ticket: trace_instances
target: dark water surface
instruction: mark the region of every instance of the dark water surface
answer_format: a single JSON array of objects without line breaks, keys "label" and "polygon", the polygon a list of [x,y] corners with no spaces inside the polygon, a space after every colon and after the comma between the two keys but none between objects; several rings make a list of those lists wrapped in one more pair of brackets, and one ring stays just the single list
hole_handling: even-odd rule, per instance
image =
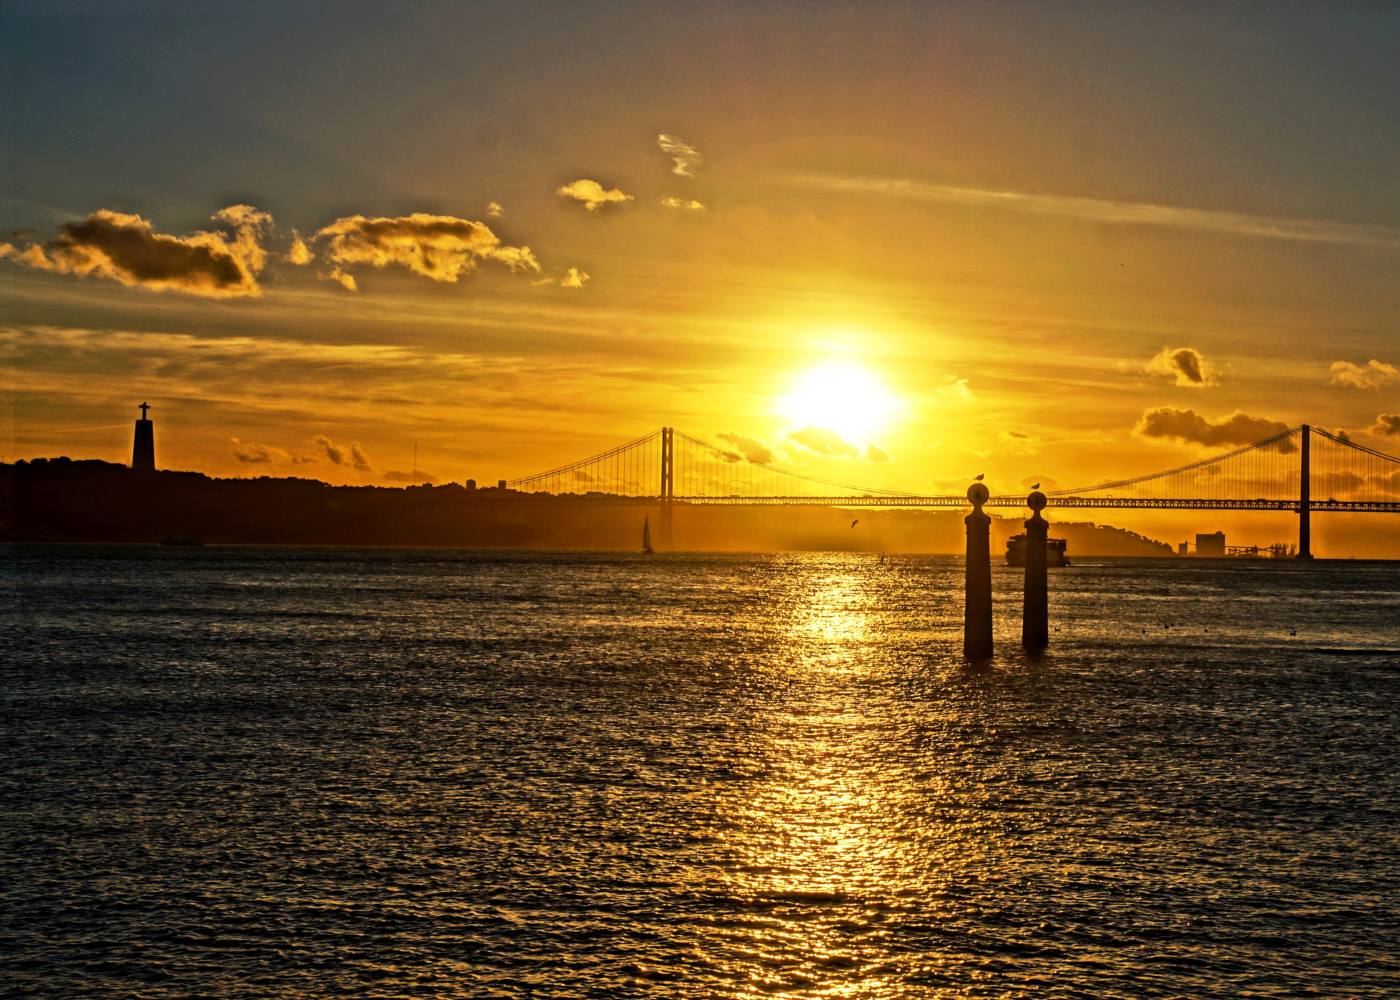
[{"label": "dark water surface", "polygon": [[1052,576],[1052,653],[1036,663],[1016,653],[1019,577],[997,568],[999,660],[982,671],[959,666],[961,562],[859,555],[671,556],[237,549],[74,549],[10,551],[0,569],[0,753],[0,992],[52,996],[1117,996],[1395,996],[1400,990],[1400,572],[1396,564],[1085,560]]}]

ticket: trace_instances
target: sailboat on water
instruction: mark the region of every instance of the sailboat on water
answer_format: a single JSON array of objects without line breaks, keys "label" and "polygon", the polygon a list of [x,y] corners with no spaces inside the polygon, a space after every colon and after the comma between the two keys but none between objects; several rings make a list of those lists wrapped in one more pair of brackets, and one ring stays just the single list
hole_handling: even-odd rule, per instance
[{"label": "sailboat on water", "polygon": [[649,525],[649,517],[644,517],[644,522],[642,536],[642,544],[641,553],[647,555],[651,555],[655,553],[651,543]]}]

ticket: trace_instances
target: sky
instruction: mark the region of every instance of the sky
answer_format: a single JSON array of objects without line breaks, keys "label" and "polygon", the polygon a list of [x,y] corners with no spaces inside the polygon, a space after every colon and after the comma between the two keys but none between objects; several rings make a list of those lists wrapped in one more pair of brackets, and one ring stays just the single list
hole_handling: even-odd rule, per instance
[{"label": "sky", "polygon": [[151,401],[160,465],[223,475],[303,475],[338,483],[519,478],[670,425],[705,440],[741,440],[785,468],[881,488],[959,492],[976,472],[1008,493],[1035,481],[1073,487],[1173,467],[1307,421],[1400,454],[1400,12],[1395,4],[370,4],[10,3],[0,8],[5,99],[0,134],[0,350],[4,351],[3,459],[62,454],[127,461],[136,403]]}]

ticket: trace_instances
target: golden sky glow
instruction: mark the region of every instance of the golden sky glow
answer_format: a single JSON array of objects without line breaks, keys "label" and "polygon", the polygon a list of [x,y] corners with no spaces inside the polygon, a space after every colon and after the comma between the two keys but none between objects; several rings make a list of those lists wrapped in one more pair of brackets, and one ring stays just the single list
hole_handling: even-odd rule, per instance
[{"label": "golden sky glow", "polygon": [[[412,16],[356,7],[332,27],[303,10],[249,12],[226,22],[12,10],[4,16],[15,38],[14,180],[3,206],[0,343],[7,359],[4,458],[64,454],[126,460],[135,402],[151,399],[161,464],[223,475],[308,475],[334,482],[395,483],[417,463],[440,480],[515,478],[668,425],[702,438],[743,437],[802,472],[914,492],[961,490],[976,471],[1007,491],[1037,480],[1068,487],[1182,464],[1268,428],[1312,421],[1385,451],[1400,452],[1400,201],[1400,146],[1383,93],[1399,91],[1393,17],[1363,12],[1330,23],[1323,53],[1308,15],[1231,17],[1189,11],[955,7],[730,7],[661,10],[622,4],[610,26],[560,26],[541,9],[520,14],[422,7]],[[289,58],[288,37],[314,41],[322,59]],[[377,38],[374,59],[354,39]]]}]

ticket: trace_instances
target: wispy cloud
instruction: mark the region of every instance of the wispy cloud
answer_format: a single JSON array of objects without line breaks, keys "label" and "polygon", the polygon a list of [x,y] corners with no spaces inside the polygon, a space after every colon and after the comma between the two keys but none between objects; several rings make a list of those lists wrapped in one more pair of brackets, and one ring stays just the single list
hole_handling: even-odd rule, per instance
[{"label": "wispy cloud", "polygon": [[662,133],[657,136],[658,146],[663,153],[672,158],[673,163],[672,174],[684,177],[693,177],[695,168],[703,162],[703,156],[695,147],[676,136]]},{"label": "wispy cloud", "polygon": [[576,201],[582,204],[587,211],[592,212],[611,204],[620,204],[634,200],[634,196],[628,194],[617,188],[606,188],[596,180],[581,178],[559,187],[555,192],[559,197]]},{"label": "wispy cloud", "polygon": [[1400,413],[1381,413],[1377,415],[1375,424],[1370,429],[1371,433],[1379,435],[1400,437]]},{"label": "wispy cloud", "polygon": [[787,177],[790,182],[806,188],[841,194],[880,196],[953,205],[1072,218],[1095,223],[1164,227],[1256,238],[1400,249],[1400,230],[1394,227],[1261,215],[1128,201],[952,186],[909,179],[807,173]]}]

